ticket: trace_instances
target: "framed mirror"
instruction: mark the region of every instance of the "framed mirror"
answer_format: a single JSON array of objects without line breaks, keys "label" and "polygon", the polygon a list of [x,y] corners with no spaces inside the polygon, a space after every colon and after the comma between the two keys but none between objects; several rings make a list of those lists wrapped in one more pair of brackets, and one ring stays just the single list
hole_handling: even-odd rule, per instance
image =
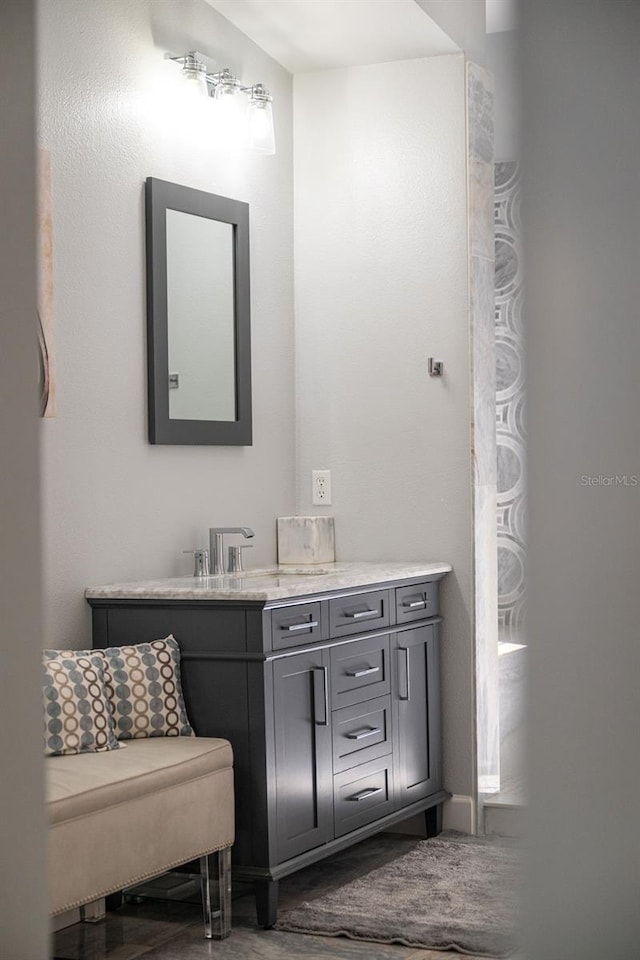
[{"label": "framed mirror", "polygon": [[149,177],[146,181],[148,394],[149,440],[152,444],[192,444],[251,445],[252,441],[249,248],[249,204]]}]

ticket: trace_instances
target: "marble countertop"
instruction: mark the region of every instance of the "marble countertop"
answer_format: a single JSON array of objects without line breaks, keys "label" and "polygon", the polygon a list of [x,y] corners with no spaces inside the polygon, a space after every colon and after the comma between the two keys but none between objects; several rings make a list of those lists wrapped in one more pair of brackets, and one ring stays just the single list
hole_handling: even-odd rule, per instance
[{"label": "marble countertop", "polygon": [[411,578],[439,577],[451,571],[451,564],[444,562],[411,563],[397,562],[335,562],[313,567],[272,567],[246,571],[240,574],[204,577],[182,577],[103,585],[87,588],[84,595],[88,600],[110,599],[231,600],[235,599],[270,601],[314,594],[329,593],[351,588]]}]

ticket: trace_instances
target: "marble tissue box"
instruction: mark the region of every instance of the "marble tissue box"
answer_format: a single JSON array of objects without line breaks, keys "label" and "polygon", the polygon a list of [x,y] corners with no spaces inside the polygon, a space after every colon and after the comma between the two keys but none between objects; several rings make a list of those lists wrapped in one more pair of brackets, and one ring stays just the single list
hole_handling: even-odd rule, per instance
[{"label": "marble tissue box", "polygon": [[278,564],[310,565],[335,562],[335,543],[334,520],[333,516],[295,516],[277,518]]}]

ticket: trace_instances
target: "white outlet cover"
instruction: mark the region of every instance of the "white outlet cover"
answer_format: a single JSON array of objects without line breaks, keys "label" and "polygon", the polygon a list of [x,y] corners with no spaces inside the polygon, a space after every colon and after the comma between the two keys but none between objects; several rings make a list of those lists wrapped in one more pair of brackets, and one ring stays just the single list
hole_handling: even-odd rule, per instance
[{"label": "white outlet cover", "polygon": [[331,490],[331,470],[312,470],[312,504],[319,506],[330,506],[332,501]]}]

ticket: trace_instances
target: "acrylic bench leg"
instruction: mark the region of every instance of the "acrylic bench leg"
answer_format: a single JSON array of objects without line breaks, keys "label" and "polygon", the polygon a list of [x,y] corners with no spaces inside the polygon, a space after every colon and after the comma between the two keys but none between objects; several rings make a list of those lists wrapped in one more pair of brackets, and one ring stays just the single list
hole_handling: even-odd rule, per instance
[{"label": "acrylic bench leg", "polygon": [[[200,858],[201,876],[201,886],[205,931],[205,937],[209,939],[223,939],[229,936],[231,929],[231,848],[228,847],[215,853]],[[212,902],[215,887],[216,894],[216,909]]]},{"label": "acrylic bench leg", "polygon": [[80,907],[80,914],[82,922],[95,923],[104,920],[106,915],[105,898],[99,898]]}]

